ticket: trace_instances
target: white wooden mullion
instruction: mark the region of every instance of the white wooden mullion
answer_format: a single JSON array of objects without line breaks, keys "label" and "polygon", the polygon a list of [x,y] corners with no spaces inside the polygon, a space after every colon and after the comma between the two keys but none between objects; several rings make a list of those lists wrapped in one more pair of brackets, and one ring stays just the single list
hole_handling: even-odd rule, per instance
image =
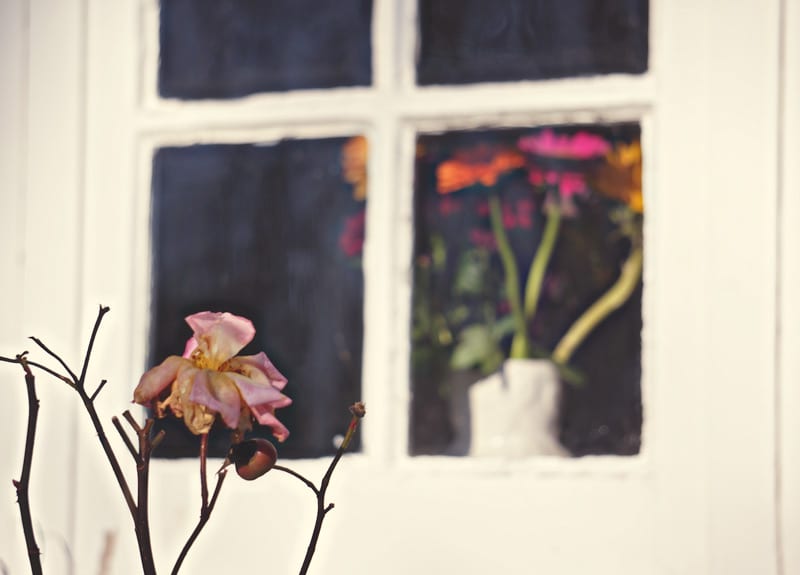
[{"label": "white wooden mullion", "polygon": [[781,148],[779,202],[780,257],[778,335],[778,409],[777,413],[778,455],[779,459],[777,493],[779,541],[778,560],[782,568],[781,575],[800,572],[800,548],[796,543],[800,538],[800,439],[800,418],[796,417],[800,410],[800,324],[800,232],[800,165],[796,160],[800,155],[800,111],[797,106],[800,96],[800,3],[788,0],[783,3],[782,104],[778,127]]},{"label": "white wooden mullion", "polygon": [[[726,9],[715,17],[709,56],[713,65],[709,71],[709,146],[704,158],[713,204],[709,206],[707,241],[709,253],[707,312],[709,332],[705,353],[708,367],[706,383],[711,401],[707,426],[710,450],[708,455],[711,574],[718,575],[737,573],[772,573],[776,565],[775,487],[777,468],[775,441],[775,381],[777,242],[777,122],[780,21],[778,0],[726,4]],[[743,35],[750,35],[759,41],[742,42]]]},{"label": "white wooden mullion", "polygon": [[[390,367],[396,359],[392,329],[392,297],[394,288],[391,271],[393,259],[391,249],[394,239],[395,220],[394,216],[397,180],[402,172],[394,153],[397,128],[397,113],[391,105],[377,106],[373,102],[388,102],[397,89],[397,72],[398,66],[396,46],[400,32],[395,24],[395,4],[391,2],[375,2],[373,6],[372,44],[373,48],[372,69],[374,88],[367,96],[369,104],[361,103],[361,112],[365,125],[363,131],[368,139],[369,152],[368,171],[367,230],[363,261],[365,292],[362,373],[362,394],[370,414],[362,429],[365,455],[375,464],[384,467],[392,463],[391,442],[393,422],[402,417],[393,398],[394,392],[400,382],[392,380]],[[325,111],[331,112],[345,106],[335,105]]]},{"label": "white wooden mullion", "polygon": [[138,129],[149,132],[263,125],[311,126],[336,122],[371,122],[378,118],[391,116],[407,119],[428,119],[484,116],[502,120],[508,116],[536,113],[593,113],[597,116],[620,110],[642,110],[652,106],[655,85],[650,76],[588,78],[535,83],[514,83],[459,87],[438,87],[415,90],[405,94],[381,89],[348,89],[268,95],[233,101],[181,102],[171,101],[156,109],[142,111],[137,118]]},{"label": "white wooden mullion", "polygon": [[643,358],[643,370],[647,373],[650,402],[643,407],[648,444],[643,447],[652,454],[654,465],[653,484],[657,534],[655,558],[659,573],[708,573],[707,476],[705,461],[708,451],[704,423],[709,407],[705,353],[707,326],[702,309],[709,296],[703,280],[708,258],[703,240],[710,203],[705,165],[708,108],[711,104],[705,82],[709,65],[707,32],[713,13],[709,2],[655,2],[651,18],[654,23],[651,44],[661,49],[651,56],[651,64],[658,72],[652,143],[643,160],[643,184],[647,214],[645,221],[646,268],[645,301],[652,301],[643,318],[648,339],[643,348],[651,352]]}]

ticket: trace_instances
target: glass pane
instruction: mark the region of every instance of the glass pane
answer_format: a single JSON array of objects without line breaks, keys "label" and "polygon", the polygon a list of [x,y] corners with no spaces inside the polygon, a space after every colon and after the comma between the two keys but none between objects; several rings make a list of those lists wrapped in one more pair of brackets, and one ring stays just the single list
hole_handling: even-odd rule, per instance
[{"label": "glass pane", "polygon": [[[191,333],[183,318],[200,310],[227,311],[253,319],[257,331],[255,339],[242,353],[264,351],[290,382],[284,391],[295,403],[277,413],[292,435],[279,447],[281,457],[313,457],[335,452],[333,438],[345,429],[350,417],[347,407],[361,396],[362,321],[363,285],[361,262],[365,222],[367,142],[363,137],[284,141],[274,145],[203,145],[161,148],[155,153],[152,189],[152,291],[151,330],[148,365],[155,365],[170,355],[181,354]],[[163,457],[196,456],[198,442],[171,414],[160,422],[168,431],[158,454]],[[217,456],[228,446],[228,434],[219,432],[211,438]],[[266,427],[257,434],[269,438]]]},{"label": "glass pane", "polygon": [[371,83],[371,30],[372,0],[339,0],[335,3],[309,0],[161,0],[160,31],[159,94],[164,97],[190,99],[217,98],[234,98],[261,92],[367,85]]},{"label": "glass pane", "polygon": [[639,124],[579,125],[459,132],[418,136],[415,193],[415,231],[411,369],[413,390],[411,449],[413,454],[525,456],[534,455],[636,454],[639,450],[642,415],[640,389],[642,232],[643,214]]},{"label": "glass pane", "polygon": [[422,85],[528,80],[620,73],[639,74],[647,71],[648,53],[648,0],[563,0],[557,1],[501,0],[486,2],[482,0],[419,0],[419,15],[421,42],[417,72],[418,83]]}]

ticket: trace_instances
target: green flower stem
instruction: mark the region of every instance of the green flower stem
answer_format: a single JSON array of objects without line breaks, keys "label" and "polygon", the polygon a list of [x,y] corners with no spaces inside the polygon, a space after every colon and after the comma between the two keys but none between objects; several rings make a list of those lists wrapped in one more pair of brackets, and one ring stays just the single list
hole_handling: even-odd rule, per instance
[{"label": "green flower stem", "polygon": [[502,223],[502,212],[499,198],[496,194],[492,194],[489,199],[490,215],[490,222],[504,270],[506,294],[508,298],[514,320],[515,334],[513,338],[509,357],[516,358],[525,358],[530,356],[530,343],[528,339],[525,317],[523,312],[519,287],[519,275],[512,249]]},{"label": "green flower stem", "polygon": [[557,364],[563,365],[567,363],[576,349],[581,344],[591,331],[612,313],[626,302],[636,287],[641,276],[643,265],[643,246],[636,246],[623,265],[621,273],[616,282],[591,306],[583,313],[569,329],[556,347],[552,357]]},{"label": "green flower stem", "polygon": [[559,231],[561,219],[561,210],[555,203],[549,208],[544,232],[530,269],[526,285],[524,305],[525,318],[528,322],[535,317],[546,271],[553,253]]}]

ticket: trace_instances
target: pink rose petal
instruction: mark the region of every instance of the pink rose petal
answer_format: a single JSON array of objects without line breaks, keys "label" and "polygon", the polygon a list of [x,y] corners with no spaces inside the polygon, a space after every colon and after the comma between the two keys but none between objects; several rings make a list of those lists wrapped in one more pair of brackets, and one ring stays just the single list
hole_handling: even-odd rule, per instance
[{"label": "pink rose petal", "polygon": [[168,386],[176,379],[178,372],[182,367],[191,366],[191,362],[179,356],[170,356],[159,365],[147,371],[141,378],[139,383],[134,391],[134,402],[147,406]]},{"label": "pink rose petal", "polygon": [[293,401],[288,397],[284,395],[276,388],[267,383],[259,383],[240,374],[229,372],[224,375],[234,381],[239,390],[244,401],[251,407],[268,404],[274,408],[289,406]]},{"label": "pink rose petal", "polygon": [[262,425],[269,426],[272,430],[275,437],[278,441],[283,442],[289,435],[289,431],[274,415],[274,409],[265,406],[257,407],[251,407],[251,410],[258,422]]},{"label": "pink rose petal", "polygon": [[238,425],[241,408],[240,396],[234,383],[226,374],[208,370],[199,370],[195,376],[189,396],[190,401],[203,405],[220,414],[226,426],[233,429]]},{"label": "pink rose petal", "polygon": [[194,331],[194,337],[202,351],[211,359],[220,364],[233,357],[255,337],[255,328],[249,319],[234,315],[227,312],[221,313],[205,311],[188,316],[184,319]]},{"label": "pink rose petal", "polygon": [[259,354],[248,356],[239,356],[232,359],[229,363],[232,370],[241,371],[248,377],[257,381],[263,381],[257,374],[252,372],[255,370],[264,375],[266,379],[270,382],[272,386],[280,390],[284,388],[288,380],[274,365],[264,352],[257,353]]},{"label": "pink rose petal", "polygon": [[185,358],[189,358],[194,350],[198,347],[198,342],[194,337],[190,337],[186,342],[184,351],[182,356]]}]

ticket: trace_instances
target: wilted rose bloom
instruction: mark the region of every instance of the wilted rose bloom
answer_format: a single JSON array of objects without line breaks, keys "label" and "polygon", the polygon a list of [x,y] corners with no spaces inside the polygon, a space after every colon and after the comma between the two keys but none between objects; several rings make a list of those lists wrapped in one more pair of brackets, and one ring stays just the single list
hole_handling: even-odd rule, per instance
[{"label": "wilted rose bloom", "polygon": [[[134,392],[134,402],[153,407],[160,418],[168,407],[177,417],[181,417],[191,432],[198,435],[208,433],[218,413],[227,427],[244,431],[252,428],[251,416],[261,424],[271,427],[274,435],[280,441],[284,441],[290,432],[274,415],[274,410],[291,404],[291,399],[281,393],[287,381],[263,352],[249,356],[236,356],[238,352],[252,340],[256,332],[251,320],[228,313],[218,313],[205,311],[184,318],[195,334],[187,342],[183,357],[171,356],[144,374]],[[157,399],[170,384],[171,392],[164,401]]]}]

